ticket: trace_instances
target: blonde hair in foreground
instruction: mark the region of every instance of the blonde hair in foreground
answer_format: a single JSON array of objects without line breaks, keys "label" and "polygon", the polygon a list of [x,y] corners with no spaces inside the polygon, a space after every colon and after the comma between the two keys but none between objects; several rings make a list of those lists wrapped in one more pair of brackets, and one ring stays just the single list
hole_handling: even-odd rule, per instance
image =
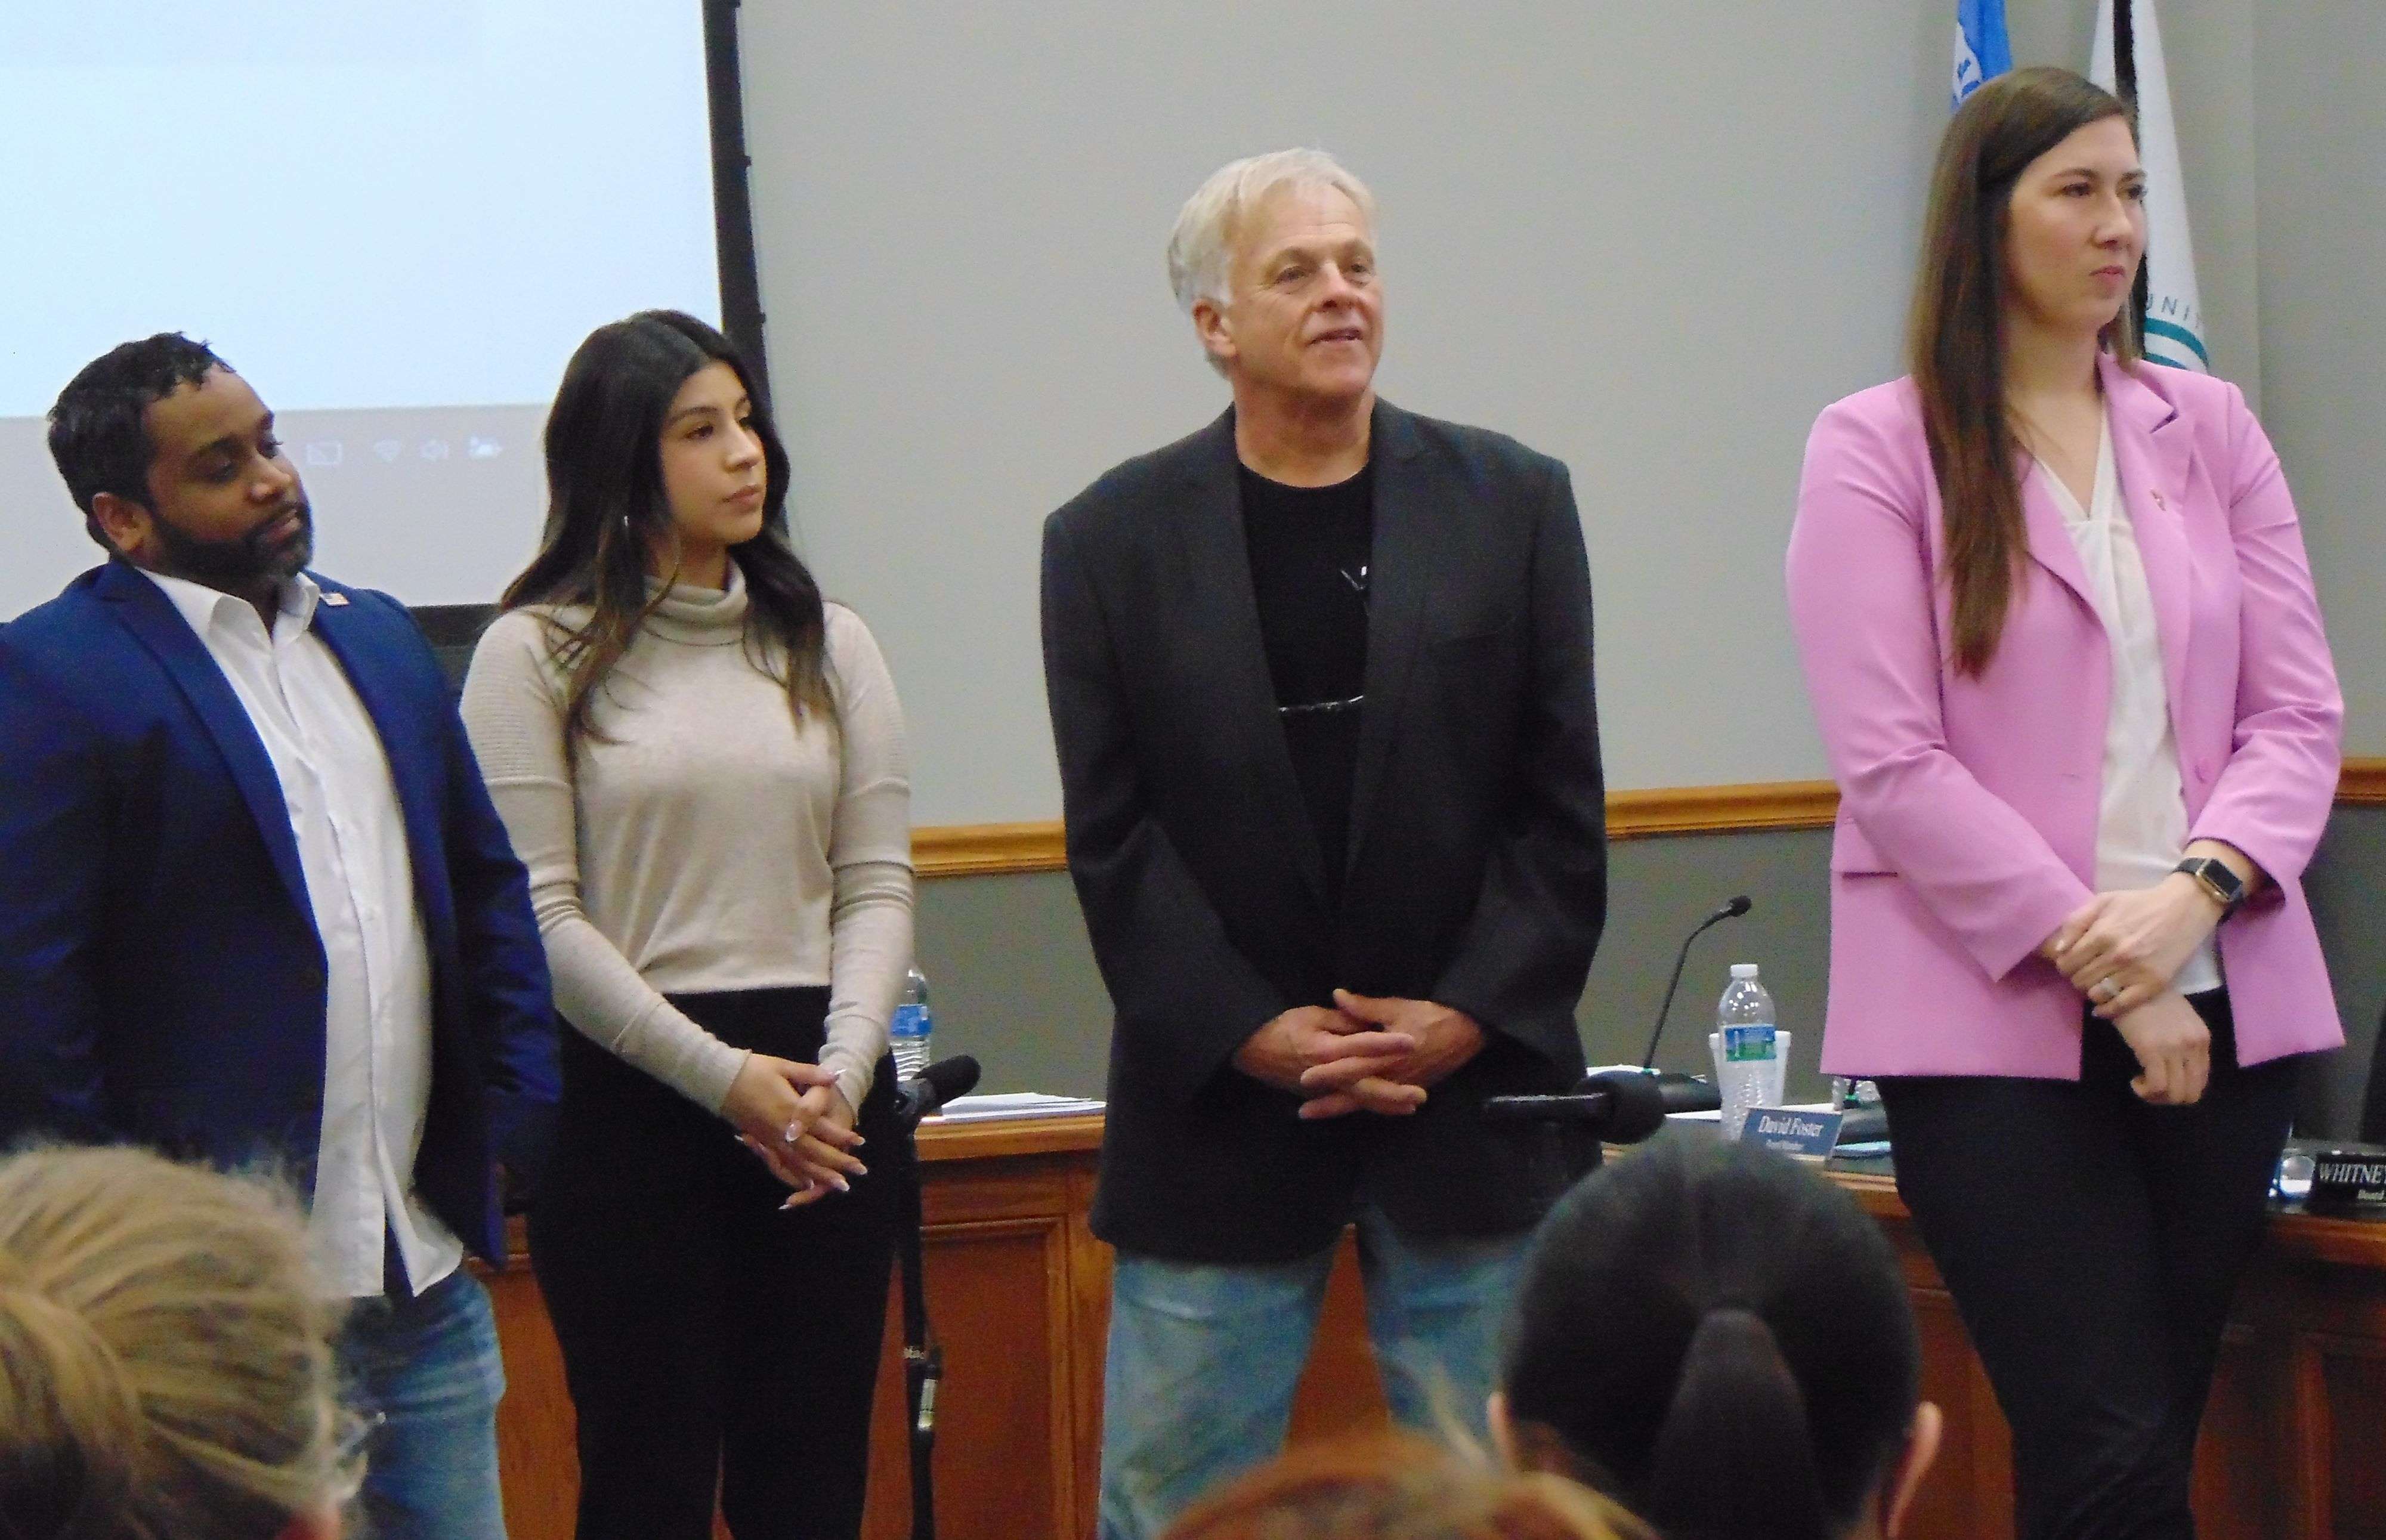
[{"label": "blonde hair in foreground", "polygon": [[40,1149],[0,1159],[0,1534],[48,1540],[272,1540],[299,1518],[333,1510],[353,1492],[330,1339],[337,1314],[314,1286],[295,1198],[279,1186],[177,1165],[138,1149]]},{"label": "blonde hair in foreground", "polygon": [[1480,1453],[1456,1452],[1413,1435],[1393,1433],[1296,1448],[1204,1501],[1168,1530],[1166,1540],[1653,1540],[1650,1531],[1615,1506],[1571,1481],[1545,1472],[1517,1473],[1497,1469]]}]

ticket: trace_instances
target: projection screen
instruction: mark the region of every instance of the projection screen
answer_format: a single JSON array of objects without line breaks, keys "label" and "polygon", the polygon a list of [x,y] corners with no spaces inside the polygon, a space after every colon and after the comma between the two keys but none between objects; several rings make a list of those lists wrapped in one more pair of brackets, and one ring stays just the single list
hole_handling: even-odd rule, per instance
[{"label": "projection screen", "polygon": [[[688,0],[215,0],[203,7],[132,0],[78,0],[77,5],[0,6],[0,263],[13,303],[0,343],[0,620],[42,600],[100,559],[47,457],[42,417],[76,369],[119,342],[169,329],[208,341],[272,406],[316,507],[320,569],[422,607],[489,603],[534,547],[544,500],[537,435],[567,357],[590,328],[644,307],[669,306],[722,323],[750,347],[760,337],[737,126],[733,6]],[[732,151],[716,198],[716,138]]]}]

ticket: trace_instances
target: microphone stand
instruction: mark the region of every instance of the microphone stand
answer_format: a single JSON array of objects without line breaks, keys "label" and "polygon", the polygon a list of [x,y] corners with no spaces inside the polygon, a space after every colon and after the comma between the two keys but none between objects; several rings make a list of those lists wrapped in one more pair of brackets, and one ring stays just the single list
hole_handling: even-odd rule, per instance
[{"label": "microphone stand", "polygon": [[895,1149],[893,1176],[898,1196],[898,1257],[902,1286],[902,1309],[912,1540],[934,1540],[933,1458],[936,1432],[936,1396],[944,1372],[942,1349],[934,1340],[926,1309],[923,1250],[923,1187],[917,1143],[918,1115],[900,1116],[901,1135]]},{"label": "microphone stand", "polygon": [[1746,914],[1752,905],[1745,895],[1732,899],[1711,914],[1689,933],[1681,945],[1650,1038],[1641,1067],[1644,1071],[1651,1070],[1691,945],[1705,931],[1726,920]]}]

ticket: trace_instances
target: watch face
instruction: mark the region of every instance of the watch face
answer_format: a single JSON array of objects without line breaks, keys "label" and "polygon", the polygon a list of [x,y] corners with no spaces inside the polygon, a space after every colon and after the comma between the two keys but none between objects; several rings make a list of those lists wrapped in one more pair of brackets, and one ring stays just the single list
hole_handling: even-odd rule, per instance
[{"label": "watch face", "polygon": [[2206,858],[2184,863],[2181,869],[2187,871],[2210,891],[2224,907],[2232,907],[2242,900],[2244,884],[2230,869],[2218,860]]}]

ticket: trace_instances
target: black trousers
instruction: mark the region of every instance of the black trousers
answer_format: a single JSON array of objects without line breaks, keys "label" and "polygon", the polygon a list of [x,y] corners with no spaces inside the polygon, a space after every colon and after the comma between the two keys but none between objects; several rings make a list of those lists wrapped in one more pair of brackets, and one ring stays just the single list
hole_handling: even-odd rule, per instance
[{"label": "black trousers", "polygon": [[[716,1495],[736,1540],[851,1540],[859,1532],[865,1491],[870,1419],[887,1302],[895,1215],[893,1065],[883,1059],[859,1118],[868,1174],[807,1208],[781,1212],[786,1191],[717,1117],[567,1028],[563,1033],[563,1090],[557,1153],[529,1216],[531,1258],[556,1330],[578,1420],[579,1540],[707,1540]],[[672,1003],[731,1044],[787,1058],[814,1060],[822,1045],[826,988],[789,989],[675,996]]]},{"label": "black trousers", "polygon": [[2128,1088],[2140,1066],[2113,1026],[2087,1017],[2079,1083],[1983,1077],[1883,1079],[1899,1189],[1962,1315],[2013,1431],[2019,1535],[2025,1540],[2193,1536],[2190,1493],[2193,1449],[2238,1276],[2262,1236],[2268,1184],[2289,1130],[2297,1059],[2239,1068],[2228,996],[2220,990],[2191,998],[2212,1032],[2212,1075],[2204,1099],[2185,1108],[2148,1106]]}]

